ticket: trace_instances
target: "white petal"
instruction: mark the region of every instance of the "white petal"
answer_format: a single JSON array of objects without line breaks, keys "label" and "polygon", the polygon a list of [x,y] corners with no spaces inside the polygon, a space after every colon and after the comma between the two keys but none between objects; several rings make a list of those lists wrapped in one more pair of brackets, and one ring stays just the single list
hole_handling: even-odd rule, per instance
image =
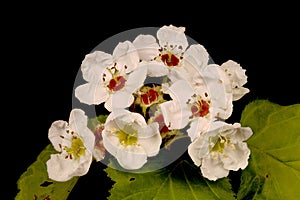
[{"label": "white petal", "polygon": [[78,133],[82,140],[84,145],[88,150],[88,151],[93,152],[94,147],[95,143],[95,136],[91,130],[87,127],[84,127],[86,128],[81,129]]},{"label": "white petal", "polygon": [[238,87],[240,88],[233,88],[233,101],[236,101],[240,99],[246,94],[250,92],[251,91],[247,88],[243,87]]},{"label": "white petal", "polygon": [[175,82],[179,80],[184,80],[190,83],[194,81],[193,78],[193,74],[196,74],[191,71],[188,71],[185,67],[184,65],[184,67],[180,67],[172,68],[168,74],[166,74],[170,80],[170,81],[174,83]]},{"label": "white petal", "polygon": [[133,44],[137,50],[139,55],[141,61],[142,60],[149,61],[153,59],[159,55],[159,48],[160,48],[157,42],[156,43],[156,38],[151,35],[146,35],[140,34],[142,35],[137,36],[133,42]]},{"label": "white petal", "polygon": [[205,81],[205,86],[206,86],[208,90],[208,94],[211,101],[211,106],[215,108],[219,109],[219,111],[223,110],[223,112],[219,114],[218,118],[219,117],[225,119],[229,118],[231,116],[233,108],[232,99],[232,91],[228,82],[228,79],[223,79],[222,76],[223,71],[220,69],[218,65],[214,65],[212,64],[207,67],[203,72],[203,78]]},{"label": "white petal", "polygon": [[215,121],[214,123],[213,121],[211,128],[212,128],[211,131],[213,131],[217,132],[223,136],[226,137],[230,138],[230,142],[233,143],[243,142],[251,137],[253,133],[251,128],[249,127],[241,127],[241,124],[239,123],[230,124],[223,121]]},{"label": "white petal", "polygon": [[141,86],[143,86],[145,80],[147,75],[147,70],[146,66],[139,66],[139,67],[128,75],[128,78],[125,84],[125,90],[129,92],[129,93],[133,93],[138,90]]},{"label": "white petal", "polygon": [[118,91],[118,92],[111,94],[109,99],[108,99],[104,105],[107,110],[111,112],[112,111],[115,109],[126,108],[127,108],[133,103],[134,99],[133,95],[130,93],[126,91]]},{"label": "white petal", "polygon": [[208,129],[209,135],[207,136],[212,137],[213,137],[219,134],[223,135],[222,132],[224,132],[230,129],[232,125],[225,122],[226,121],[221,121],[217,120],[219,121],[214,121],[210,123],[209,130]]},{"label": "white petal", "polygon": [[184,52],[188,45],[188,42],[185,33],[185,27],[176,27],[172,25],[168,25],[170,26],[164,26],[160,28],[157,32],[157,37],[159,41],[160,46],[163,47],[167,44],[170,45],[176,46],[181,46],[182,52],[183,50]]},{"label": "white petal", "polygon": [[172,99],[177,101],[178,102],[183,105],[187,104],[188,101],[192,99],[190,98],[194,95],[194,91],[192,87],[189,83],[184,80],[179,80],[175,82],[168,88],[165,88],[164,86],[164,91],[169,94]]},{"label": "white petal", "polygon": [[113,52],[113,57],[114,59],[117,63],[119,67],[127,66],[126,73],[130,72],[136,68],[138,64],[139,60],[139,55],[133,44],[129,41],[124,41],[126,42],[120,42],[115,48]]},{"label": "white petal", "polygon": [[223,63],[221,66],[221,68],[225,71],[229,78],[232,82],[233,83],[233,87],[238,86],[236,87],[240,87],[247,83],[247,77],[245,73],[247,71],[241,67],[240,64],[232,60],[228,60],[228,61]]},{"label": "white petal", "polygon": [[123,146],[123,148],[119,149],[118,150],[116,156],[117,159],[120,165],[124,168],[130,170],[140,169],[147,161],[147,156],[143,148],[139,146]]},{"label": "white petal", "polygon": [[50,159],[46,162],[47,167],[47,171],[50,178],[54,180],[63,182],[66,181],[70,180],[72,177],[85,175],[88,171],[90,167],[92,160],[92,156],[90,152],[86,151],[86,154],[78,159],[65,159],[63,155],[59,154],[51,154],[51,155]]},{"label": "white petal", "polygon": [[145,151],[148,157],[156,156],[159,152],[160,150],[160,146],[162,142],[162,138],[161,138],[160,134],[156,134],[156,135],[146,139],[140,138],[139,139],[139,143]]},{"label": "white petal", "polygon": [[138,126],[142,127],[146,127],[147,125],[147,124],[144,117],[140,114],[139,113],[131,112],[129,113],[131,114],[126,116],[126,117],[131,119],[133,123],[134,121]]},{"label": "white petal", "polygon": [[193,141],[192,142],[188,147],[188,153],[190,157],[193,161],[195,165],[200,166],[202,162],[202,159],[208,155],[209,153],[209,145],[208,141],[206,137],[202,135],[201,135]]},{"label": "white petal", "polygon": [[224,168],[228,170],[232,170],[236,171],[240,169],[245,169],[248,164],[248,160],[250,155],[250,151],[246,143],[245,142],[241,142],[233,145],[235,146],[226,146],[224,149],[224,154],[226,154],[226,156],[225,157],[221,157],[222,161],[224,164]]},{"label": "white petal", "polygon": [[148,76],[153,77],[159,77],[167,75],[169,72],[168,68],[164,65],[164,63],[156,61],[152,61],[148,62],[142,62],[142,64],[146,66],[148,71],[148,73],[147,71]]},{"label": "white petal", "polygon": [[91,82],[97,82],[102,80],[102,74],[106,68],[113,65],[113,60],[111,55],[101,51],[93,51],[95,52],[86,55],[81,65],[81,69],[83,77],[86,81]]},{"label": "white petal", "polygon": [[214,181],[220,178],[227,177],[229,174],[229,170],[225,169],[224,170],[223,163],[217,158],[212,158],[209,156],[205,158],[204,158],[202,162],[202,164],[200,168],[203,175],[205,177],[209,179]]},{"label": "white petal", "polygon": [[190,127],[187,131],[188,135],[191,139],[193,141],[197,138],[202,134],[206,133],[209,129],[212,122],[213,124],[213,122],[206,118],[200,117],[199,117],[195,119],[190,123]]},{"label": "white petal", "polygon": [[61,151],[61,146],[59,145],[63,145],[70,146],[71,144],[70,139],[69,141],[66,137],[66,140],[62,139],[62,137],[60,136],[67,137],[69,136],[66,133],[66,129],[68,125],[68,123],[64,121],[60,120],[56,120],[58,121],[53,122],[50,127],[48,133],[48,137],[56,151]]},{"label": "white petal", "polygon": [[[249,127],[242,127],[237,131],[236,135],[239,134],[241,134],[243,137],[239,140],[245,141],[249,139],[253,134],[253,132],[251,128]],[[239,132],[241,131],[242,133]]]},{"label": "white petal", "polygon": [[111,132],[106,130],[106,126],[102,133],[103,140],[103,144],[105,148],[111,155],[116,156],[117,153],[119,148],[121,148],[122,145],[120,144],[119,139],[116,135],[112,134]]},{"label": "white petal", "polygon": [[159,129],[158,123],[151,123],[151,124],[144,128],[141,133],[138,137],[139,139],[139,143],[145,151],[147,155],[149,157],[157,155],[160,149],[160,146],[162,142],[162,139],[160,134]]},{"label": "white petal", "polygon": [[69,120],[69,125],[71,129],[75,131],[75,132],[79,134],[81,129],[85,129],[83,128],[87,127],[87,119],[88,119],[83,110],[79,109],[72,109],[70,113]]},{"label": "white petal", "polygon": [[97,84],[87,83],[77,87],[75,90],[75,95],[79,100],[82,104],[83,103],[90,105],[98,105],[102,103],[107,100],[109,96],[108,89],[107,87],[103,87],[103,85],[101,84]]},{"label": "white petal", "polygon": [[69,120],[69,124],[70,128],[78,134],[83,141],[85,147],[91,152],[92,152],[94,148],[95,138],[94,134],[93,133],[87,126],[87,122],[88,118],[85,114],[83,110],[79,109],[73,109],[70,114]]},{"label": "white petal", "polygon": [[183,62],[183,66],[187,65],[195,69],[199,70],[203,70],[207,66],[209,58],[209,55],[205,48],[202,45],[198,44],[193,44],[188,48],[184,54],[182,62]]},{"label": "white petal", "polygon": [[[121,116],[123,116],[130,115],[130,111],[129,111],[125,109],[114,109],[114,111],[110,113],[106,119],[106,123],[105,121],[106,124],[109,122],[112,121],[117,118]],[[105,126],[106,128],[107,126],[105,124]]]},{"label": "white petal", "polygon": [[[149,138],[158,134],[160,134],[159,129],[159,124],[157,122],[153,122],[148,125],[147,124],[146,122],[145,125],[140,125],[139,129],[137,130],[139,131],[138,136],[139,138],[143,138],[144,139]],[[145,121],[144,117],[141,118]],[[142,115],[139,114],[141,117]],[[137,114],[139,113],[135,113]]]},{"label": "white petal", "polygon": [[191,117],[191,112],[185,107],[181,106],[177,101],[169,101],[162,103],[159,105],[164,118],[164,121],[168,128],[172,130],[175,129],[181,129],[185,127],[188,124],[189,120],[190,115]]}]

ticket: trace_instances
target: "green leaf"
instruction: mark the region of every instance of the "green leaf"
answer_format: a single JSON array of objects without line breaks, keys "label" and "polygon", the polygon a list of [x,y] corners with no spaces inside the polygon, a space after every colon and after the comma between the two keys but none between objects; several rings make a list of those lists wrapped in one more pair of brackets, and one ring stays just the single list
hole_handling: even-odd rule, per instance
[{"label": "green leaf", "polygon": [[63,200],[67,199],[68,196],[78,179],[78,177],[75,177],[70,180],[66,182],[57,182],[50,179],[48,177],[46,166],[46,161],[50,158],[50,154],[57,153],[50,143],[38,156],[36,161],[29,166],[26,171],[22,174],[17,182],[17,184],[19,191],[14,200],[25,200],[29,199],[38,200],[49,200],[47,199]]},{"label": "green leaf", "polygon": [[299,199],[300,195],[300,104],[281,106],[266,100],[256,100],[246,106],[242,114],[241,121],[242,126],[247,126],[252,128],[254,134],[247,142],[251,152],[248,166],[242,173],[241,186],[238,195],[238,199]]},{"label": "green leaf", "polygon": [[179,200],[186,199],[193,200],[193,199],[197,200],[224,199],[228,200],[235,199],[228,179],[226,178],[221,179],[214,182],[203,178],[199,168],[185,160],[180,160],[175,164],[155,171],[144,173],[131,173],[117,170],[111,167],[105,169],[108,175],[115,183],[110,191],[110,195],[108,199],[113,200],[125,199],[129,200],[140,199],[146,200],[161,199]]}]

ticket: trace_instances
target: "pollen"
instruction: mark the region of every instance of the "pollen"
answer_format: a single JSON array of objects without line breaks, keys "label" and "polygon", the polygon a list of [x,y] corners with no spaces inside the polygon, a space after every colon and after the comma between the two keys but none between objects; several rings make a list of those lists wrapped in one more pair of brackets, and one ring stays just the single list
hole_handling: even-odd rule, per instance
[{"label": "pollen", "polygon": [[86,148],[85,148],[82,140],[78,137],[73,137],[72,140],[71,147],[64,147],[64,150],[67,152],[70,159],[73,159],[73,157],[76,159],[81,158],[79,157],[85,154],[85,152]]}]

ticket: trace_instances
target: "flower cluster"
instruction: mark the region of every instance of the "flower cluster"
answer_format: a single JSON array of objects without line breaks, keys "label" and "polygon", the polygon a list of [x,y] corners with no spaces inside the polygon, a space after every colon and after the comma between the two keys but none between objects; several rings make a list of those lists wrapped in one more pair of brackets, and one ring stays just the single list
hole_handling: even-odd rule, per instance
[{"label": "flower cluster", "polygon": [[83,104],[99,106],[103,106],[109,113],[104,123],[99,123],[96,129],[92,131],[88,126],[88,118],[83,110],[77,108],[71,111],[69,122],[59,120],[54,122],[49,130],[49,138],[58,153],[51,156],[47,163],[49,177],[58,181],[66,181],[75,176],[81,176],[87,173],[93,160],[100,161],[108,154],[112,155],[124,169],[129,170],[141,169],[147,162],[150,157],[158,156],[160,149],[169,145],[177,134],[182,134],[189,138],[188,153],[195,165],[199,166],[203,176],[212,181],[227,176],[230,170],[244,169],[247,165],[250,152],[245,141],[252,135],[252,130],[248,127],[241,127],[240,123],[229,124],[224,121],[231,116],[233,109],[233,102],[240,99],[250,91],[244,87],[247,81],[245,70],[237,62],[230,60],[220,65],[212,63],[206,50],[201,44],[189,44],[184,27],[169,25],[158,29],[155,36],[148,34],[140,34],[132,41],[119,42],[111,54],[97,50],[85,56],[81,66],[82,76],[86,82],[75,89],[75,96]]}]

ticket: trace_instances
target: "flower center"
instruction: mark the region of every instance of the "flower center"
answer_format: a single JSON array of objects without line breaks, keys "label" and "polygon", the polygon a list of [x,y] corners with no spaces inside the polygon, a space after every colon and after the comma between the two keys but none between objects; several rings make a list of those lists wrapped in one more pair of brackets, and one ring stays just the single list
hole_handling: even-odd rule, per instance
[{"label": "flower center", "polygon": [[163,94],[161,91],[161,86],[158,85],[158,86],[153,85],[152,87],[150,86],[143,86],[140,90],[139,96],[137,98],[136,103],[139,103],[143,105],[144,106],[148,107],[156,103],[158,103],[163,100]]},{"label": "flower center", "polygon": [[[145,85],[141,87],[139,91],[134,94],[135,98],[133,105],[131,106],[131,110],[143,114],[144,117],[146,117],[148,108],[152,106],[152,107],[160,103],[164,102],[166,97],[161,90],[161,86],[160,85],[152,84],[148,84],[150,85]],[[139,112],[138,109],[141,109]]]},{"label": "flower center", "polygon": [[161,55],[161,59],[164,63],[164,64],[170,67],[173,66],[177,66],[179,63],[180,59],[176,56],[170,52],[168,51],[164,52],[163,51]]},{"label": "flower center", "polygon": [[195,117],[202,117],[208,114],[209,112],[209,105],[207,101],[203,100],[198,100],[192,104],[191,109],[192,115]]},{"label": "flower center", "polygon": [[145,92],[145,93],[141,95],[141,99],[144,104],[147,105],[148,105],[156,101],[159,95],[158,92],[153,89],[149,89],[149,90]]},{"label": "flower center", "polygon": [[116,132],[118,136],[119,140],[120,143],[126,146],[132,145],[136,145],[138,140],[137,133],[138,132],[134,129],[133,128],[130,124],[129,124],[125,126],[123,130],[117,130]]},{"label": "flower center", "polygon": [[[111,76],[111,79],[108,81],[106,80],[107,76],[104,72],[102,79],[104,83],[105,81],[109,90],[113,92],[121,90],[125,85],[126,80],[125,75],[121,75],[120,71],[116,68],[116,63],[113,67],[109,68],[107,68],[107,70]],[[124,69],[128,68],[126,67],[128,66],[124,66]]]},{"label": "flower center", "polygon": [[114,78],[113,78],[110,80],[108,85],[106,86],[112,91],[118,91],[122,89],[125,85],[126,79],[122,76],[118,76]]},{"label": "flower center", "polygon": [[[210,138],[210,140],[217,140],[214,145],[211,149],[212,152],[218,152],[223,153],[223,149],[230,143],[230,139],[227,138],[223,136],[219,135],[218,134],[217,138]],[[212,143],[214,143],[213,141]]]},{"label": "flower center", "polygon": [[85,154],[85,149],[87,148],[85,148],[82,140],[78,137],[73,136],[72,138],[72,142],[71,147],[64,147],[64,150],[68,153],[68,157],[69,155],[71,160],[74,156],[74,158],[77,159],[81,156]]}]

